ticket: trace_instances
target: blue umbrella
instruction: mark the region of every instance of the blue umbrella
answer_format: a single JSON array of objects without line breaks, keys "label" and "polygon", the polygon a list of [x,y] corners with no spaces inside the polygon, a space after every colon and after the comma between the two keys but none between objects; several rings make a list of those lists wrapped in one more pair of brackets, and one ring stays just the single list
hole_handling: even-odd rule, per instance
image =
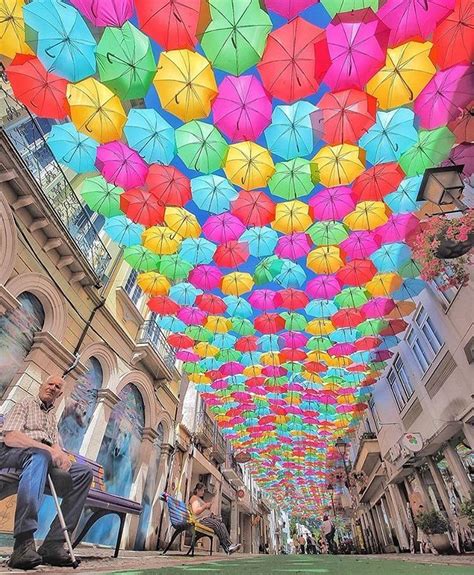
[{"label": "blue umbrella", "polygon": [[175,333],[184,332],[187,327],[185,323],[179,319],[173,316],[160,316],[157,320],[158,325],[164,330],[169,331]]},{"label": "blue umbrella", "polygon": [[194,265],[205,264],[209,264],[212,260],[217,247],[215,244],[204,238],[186,238],[181,244],[179,252],[180,258]]},{"label": "blue umbrella", "polygon": [[335,343],[351,343],[355,341],[362,336],[361,335],[360,332],[355,329],[349,328],[341,328],[336,330],[328,335],[329,339]]},{"label": "blue umbrella", "polygon": [[286,105],[276,106],[272,114],[272,121],[269,127],[265,131],[265,137],[268,147],[273,154],[277,155],[286,160],[311,154],[313,149],[313,130],[310,114],[316,110],[315,106],[305,101],[300,101],[290,105]]},{"label": "blue umbrella", "polygon": [[172,286],[169,291],[169,296],[172,300],[181,305],[188,306],[192,306],[195,301],[197,296],[202,294],[203,292],[192,284],[187,282],[181,282]]},{"label": "blue umbrella", "polygon": [[70,123],[54,124],[48,136],[47,142],[55,158],[62,164],[67,166],[78,173],[84,173],[96,170],[95,165],[97,150],[99,143],[78,131],[74,125]]},{"label": "blue umbrella", "polygon": [[306,274],[302,267],[298,264],[289,260],[284,259],[282,267],[280,273],[275,277],[275,281],[281,285],[286,288],[294,287],[295,288],[301,287],[306,281]]},{"label": "blue umbrella", "polygon": [[207,175],[191,179],[191,187],[193,202],[202,210],[214,214],[219,214],[230,210],[230,202],[234,200],[238,197],[238,193],[230,184],[227,179],[220,176],[212,175]]},{"label": "blue umbrella", "polygon": [[356,363],[362,363],[364,364],[369,362],[371,357],[370,352],[366,351],[360,351],[362,352],[357,352],[350,355],[351,359]]},{"label": "blue umbrella", "polygon": [[366,159],[372,164],[384,163],[398,160],[402,154],[418,141],[418,134],[413,124],[414,120],[414,112],[407,108],[398,108],[393,110],[385,112],[379,111],[376,116],[376,122],[359,141],[359,145],[366,150]]},{"label": "blue umbrella", "polygon": [[260,361],[261,353],[259,352],[253,351],[251,352],[247,352],[243,353],[241,358],[240,359],[240,363],[247,367],[250,366],[254,365],[258,365]]},{"label": "blue umbrella", "polygon": [[411,250],[406,244],[398,242],[396,243],[390,243],[384,244],[377,250],[370,255],[370,258],[379,272],[394,272],[398,271],[401,265],[411,258]]},{"label": "blue umbrella", "polygon": [[251,306],[248,301],[242,298],[237,296],[230,295],[223,298],[227,306],[227,312],[231,317],[250,318],[253,314],[253,310]]},{"label": "blue umbrella", "polygon": [[175,145],[174,130],[170,124],[165,120],[153,109],[131,109],[128,115],[127,121],[124,127],[124,131],[127,139],[128,145],[139,153],[147,163],[158,163],[167,165],[171,163],[175,154]]},{"label": "blue umbrella", "polygon": [[258,343],[261,347],[264,352],[277,351],[280,349],[278,336],[274,334],[265,334],[258,339]]},{"label": "blue umbrella", "polygon": [[406,178],[402,181],[396,191],[386,195],[384,199],[385,203],[389,206],[392,212],[397,213],[405,213],[417,211],[424,205],[424,202],[418,202],[417,198],[423,176],[413,176],[415,177]]},{"label": "blue umbrella", "polygon": [[390,335],[392,336],[384,336],[382,339],[382,344],[376,349],[380,350],[387,349],[391,350],[390,349],[396,346],[400,343],[400,339],[396,336],[394,335]]},{"label": "blue umbrella", "polygon": [[409,278],[404,280],[400,288],[391,294],[391,297],[395,300],[402,300],[411,299],[415,297],[421,293],[426,286],[426,284],[423,280],[414,278]]},{"label": "blue umbrella", "polygon": [[317,318],[327,318],[331,316],[336,313],[339,309],[333,300],[320,299],[311,301],[305,306],[305,311],[309,316]]},{"label": "blue umbrella", "polygon": [[73,7],[67,4],[53,0],[34,0],[23,7],[23,12],[25,24],[25,39],[41,61],[46,69],[52,70],[59,75],[73,82],[77,82],[94,74],[96,70],[96,42],[79,12]]},{"label": "blue umbrella", "polygon": [[278,235],[276,231],[267,227],[253,227],[246,230],[240,237],[239,241],[246,242],[248,243],[250,255],[257,257],[266,257],[273,254],[278,241]]},{"label": "blue umbrella", "polygon": [[223,363],[219,361],[213,357],[207,357],[205,358],[199,362],[199,365],[202,371],[217,370],[222,364]]},{"label": "blue umbrella", "polygon": [[213,345],[221,349],[232,349],[234,346],[237,339],[236,337],[228,333],[216,333],[213,340]]},{"label": "blue umbrella", "polygon": [[122,246],[128,247],[140,244],[142,234],[145,229],[145,227],[139,224],[133,222],[122,214],[121,216],[116,216],[106,219],[104,226],[104,230],[114,242]]}]

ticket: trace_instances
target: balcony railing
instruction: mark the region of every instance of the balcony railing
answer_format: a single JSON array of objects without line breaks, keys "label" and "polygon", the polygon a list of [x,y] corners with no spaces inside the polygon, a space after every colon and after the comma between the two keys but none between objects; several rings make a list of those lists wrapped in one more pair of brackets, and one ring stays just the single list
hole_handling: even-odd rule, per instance
[{"label": "balcony railing", "polygon": [[[50,207],[84,256],[90,266],[101,281],[111,260],[111,256],[101,239],[92,221],[89,213],[79,200],[63,170],[54,157],[46,142],[45,135],[36,119],[30,115],[25,115],[12,122],[7,122],[12,119],[8,116],[1,120],[7,120],[0,129],[4,134],[11,151],[20,161],[36,183],[38,188],[37,193]],[[6,98],[12,98],[7,93]]]},{"label": "balcony railing", "polygon": [[146,320],[143,324],[138,339],[138,343],[148,343],[153,347],[156,352],[162,359],[166,367],[171,371],[175,371],[176,357],[175,352],[168,342],[165,335],[155,320]]}]

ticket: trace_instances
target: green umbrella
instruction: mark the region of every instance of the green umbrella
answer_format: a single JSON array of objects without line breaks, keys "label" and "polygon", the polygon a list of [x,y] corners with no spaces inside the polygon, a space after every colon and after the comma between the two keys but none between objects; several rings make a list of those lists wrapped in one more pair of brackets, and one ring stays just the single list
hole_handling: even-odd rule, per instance
[{"label": "green umbrella", "polygon": [[85,179],[81,191],[81,195],[86,204],[95,212],[107,217],[123,215],[120,206],[120,194],[125,190],[107,182],[102,176],[96,176]]},{"label": "green umbrella", "polygon": [[199,121],[192,121],[178,128],[175,132],[175,138],[178,155],[188,168],[207,174],[214,172],[222,167],[228,147],[227,143],[215,126]]},{"label": "green umbrella", "polygon": [[294,312],[283,312],[279,315],[285,320],[285,329],[292,331],[304,331],[308,323],[306,318],[301,314]]},{"label": "green umbrella", "polygon": [[199,364],[200,363],[190,362],[184,362],[183,365],[183,369],[187,374],[199,373],[201,372],[201,368]]},{"label": "green umbrella", "polygon": [[188,336],[196,341],[210,342],[214,339],[214,334],[209,330],[201,326],[196,325],[186,326],[184,334]]},{"label": "green umbrella", "polygon": [[321,0],[321,3],[332,18],[338,13],[343,12],[350,12],[356,10],[367,8],[371,8],[375,13],[379,6],[379,0]]},{"label": "green umbrella", "polygon": [[315,245],[336,245],[347,239],[349,235],[347,227],[343,223],[335,221],[319,221],[312,225],[307,232],[312,239]]},{"label": "green umbrella", "polygon": [[255,334],[255,329],[251,321],[247,319],[243,318],[232,318],[232,330],[242,336],[251,335]]},{"label": "green umbrella", "polygon": [[228,72],[235,75],[239,75],[256,64],[260,60],[264,50],[267,37],[272,28],[272,23],[267,13],[260,8],[259,0],[209,0],[211,20],[201,39],[201,45],[206,56],[212,63],[215,68]]},{"label": "green umbrella", "polygon": [[263,259],[257,266],[256,266],[253,277],[255,284],[259,285],[270,282],[281,272],[284,261],[275,255]]},{"label": "green umbrella", "polygon": [[407,278],[416,278],[420,276],[421,269],[421,265],[412,259],[410,259],[401,266],[398,271],[402,278],[406,279]]},{"label": "green umbrella", "polygon": [[161,257],[161,259],[158,271],[170,280],[177,280],[186,279],[194,266],[188,262],[180,258],[176,253],[172,255],[165,255]]},{"label": "green umbrella", "polygon": [[286,362],[282,364],[282,367],[293,373],[300,373],[304,370],[304,366],[299,362]]},{"label": "green umbrella", "polygon": [[422,175],[427,168],[432,168],[447,159],[455,140],[454,134],[445,126],[432,130],[423,130],[418,133],[418,142],[407,150],[400,158],[399,163],[406,175],[411,176]]},{"label": "green umbrella", "polygon": [[127,263],[136,270],[145,272],[152,271],[156,271],[159,267],[161,258],[160,257],[141,245],[135,245],[130,247],[126,247],[124,250],[124,258]]},{"label": "green umbrella", "polygon": [[293,200],[308,195],[319,181],[319,174],[317,164],[302,158],[296,158],[289,161],[275,164],[275,171],[268,183],[271,193],[286,200]]},{"label": "green umbrella", "polygon": [[358,307],[362,305],[367,302],[369,298],[367,292],[363,288],[355,287],[350,287],[343,289],[336,297],[335,295],[334,301],[339,308]]},{"label": "green umbrella", "polygon": [[384,370],[388,363],[380,361],[382,362],[372,362],[368,364],[369,368],[373,371],[380,371]]},{"label": "green umbrella", "polygon": [[105,28],[101,39],[97,47],[96,56],[100,80],[122,99],[126,100],[145,97],[156,72],[156,66],[149,38],[127,21],[121,28],[109,27]]},{"label": "green umbrella", "polygon": [[326,337],[321,337],[313,336],[308,340],[307,345],[308,349],[318,351],[325,351],[333,345],[330,339]]},{"label": "green umbrella", "polygon": [[229,349],[227,350],[221,350],[216,357],[217,360],[225,362],[225,363],[230,362],[238,361],[241,357],[242,356],[241,352],[238,351],[233,349]]},{"label": "green umbrella", "polygon": [[385,328],[389,325],[386,320],[378,319],[368,319],[363,322],[357,325],[357,329],[362,335],[367,336],[373,336],[377,335]]}]

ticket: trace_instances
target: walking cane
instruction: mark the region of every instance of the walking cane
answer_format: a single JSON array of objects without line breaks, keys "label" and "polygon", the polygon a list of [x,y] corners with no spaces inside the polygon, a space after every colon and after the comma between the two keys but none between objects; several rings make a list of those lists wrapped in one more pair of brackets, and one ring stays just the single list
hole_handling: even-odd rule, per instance
[{"label": "walking cane", "polygon": [[79,564],[75,557],[69,533],[67,529],[58,498],[53,482],[49,473],[48,474],[48,479],[50,491],[54,501],[56,507],[59,520],[66,542],[71,559],[73,568],[76,569]]}]

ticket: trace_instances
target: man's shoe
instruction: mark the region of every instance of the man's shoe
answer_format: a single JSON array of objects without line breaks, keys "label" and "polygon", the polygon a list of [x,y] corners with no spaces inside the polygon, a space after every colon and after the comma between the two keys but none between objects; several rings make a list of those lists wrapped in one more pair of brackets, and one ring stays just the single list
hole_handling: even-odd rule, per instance
[{"label": "man's shoe", "polygon": [[42,563],[42,558],[40,554],[36,552],[34,541],[33,539],[28,539],[18,545],[14,550],[9,560],[8,564],[9,568],[26,570],[33,569]]},{"label": "man's shoe", "polygon": [[228,555],[230,555],[236,552],[241,549],[241,544],[239,543],[240,544],[235,544],[230,546],[228,550]]},{"label": "man's shoe", "polygon": [[[64,547],[63,543],[57,542],[50,543],[45,543],[38,549],[38,553],[42,556],[42,564],[48,564],[54,566],[73,566],[72,560],[69,554]],[[78,563],[80,561],[76,559]]]}]

